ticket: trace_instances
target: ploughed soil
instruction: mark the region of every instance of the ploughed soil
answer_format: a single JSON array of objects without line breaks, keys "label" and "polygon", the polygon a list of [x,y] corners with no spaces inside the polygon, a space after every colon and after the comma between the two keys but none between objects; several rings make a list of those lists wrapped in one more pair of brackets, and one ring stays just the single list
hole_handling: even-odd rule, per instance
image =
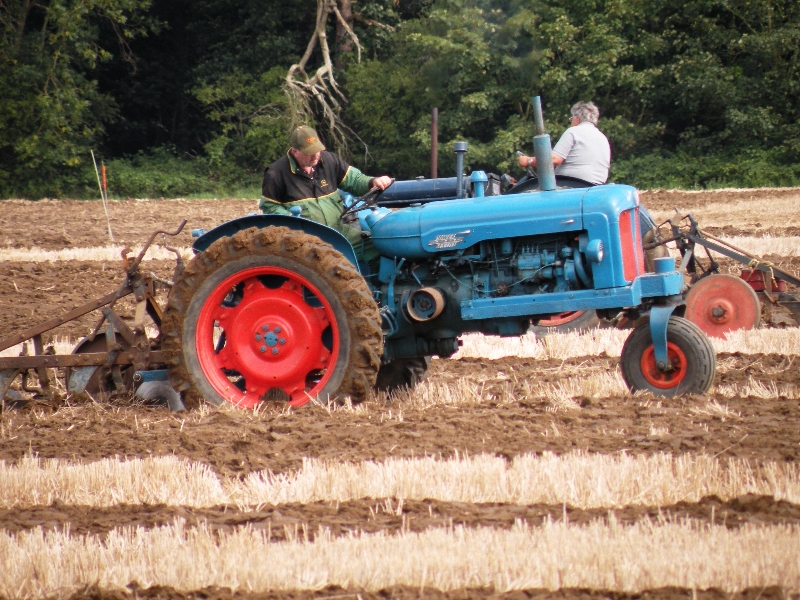
[{"label": "ploughed soil", "polygon": [[118,527],[129,526],[148,529],[171,524],[180,518],[189,527],[205,524],[213,531],[222,532],[246,525],[268,533],[272,541],[296,540],[305,527],[311,541],[322,526],[334,536],[348,535],[353,532],[377,533],[382,531],[389,534],[461,525],[509,529],[522,519],[533,527],[549,521],[567,521],[574,524],[584,524],[611,519],[627,525],[647,518],[655,522],[675,522],[687,519],[722,525],[732,530],[748,523],[757,525],[800,523],[800,506],[765,495],[743,495],[726,502],[715,496],[705,497],[698,502],[682,502],[667,506],[628,506],[616,509],[582,509],[564,505],[442,502],[437,500],[405,500],[401,503],[387,499],[363,499],[341,502],[289,503],[243,510],[230,506],[203,508],[156,505],[118,505],[110,507],[92,507],[59,503],[23,509],[0,509],[0,529],[13,532],[38,528],[62,531],[68,526],[71,533],[79,535],[103,535]]},{"label": "ploughed soil", "polygon": [[[108,226],[102,204],[98,201],[54,200],[29,201],[19,200],[5,200],[0,218],[0,247],[25,248],[36,247],[49,250],[110,245]],[[108,203],[109,220],[115,244],[130,246],[143,244],[154,231],[174,231],[185,218],[187,223],[182,233],[171,240],[175,246],[188,246],[192,243],[191,229],[209,230],[228,220],[258,211],[256,199],[227,199],[206,200],[113,200]],[[681,211],[690,212],[709,204],[729,203],[760,199],[800,197],[800,188],[778,189],[692,192],[657,190],[641,192],[641,202],[653,211],[670,211],[677,206]],[[724,235],[754,235],[791,236],[800,234],[800,227],[778,215],[764,215],[762,222],[753,223],[751,230],[725,229]]]},{"label": "ploughed soil", "polygon": [[[528,382],[566,382],[571,378],[615,369],[616,358],[586,357],[580,359],[539,361],[518,358],[434,360],[428,378],[480,390],[481,400],[469,405],[420,407],[407,398],[373,397],[355,410],[344,408],[331,411],[313,404],[293,411],[277,404],[256,413],[227,409],[201,413],[170,413],[166,408],[132,405],[121,398],[104,407],[76,398],[56,410],[42,401],[6,411],[0,459],[13,463],[27,454],[88,462],[115,455],[122,458],[174,455],[209,464],[219,475],[240,477],[258,469],[287,472],[301,468],[303,456],[336,461],[384,460],[391,457],[438,456],[445,458],[461,453],[494,453],[510,458],[525,453],[585,451],[608,454],[701,453],[754,461],[800,461],[800,403],[784,398],[766,400],[750,397],[694,396],[666,400],[641,397],[578,398],[574,407],[558,407],[550,400],[528,396]],[[0,528],[15,530],[39,525],[58,528],[69,522],[72,530],[99,533],[120,525],[154,526],[180,516],[191,522],[206,520],[216,528],[251,523],[270,528],[279,538],[285,524],[322,524],[340,532],[355,529],[393,528],[403,524],[396,512],[379,510],[368,518],[378,501],[366,500],[338,505],[283,506],[242,512],[229,507],[203,510],[184,508],[149,507],[90,510],[60,505],[0,511]],[[453,521],[509,527],[517,517],[537,522],[548,515],[561,519],[563,506],[466,505],[428,501],[404,504],[402,511],[419,528]],[[715,498],[663,508],[669,515],[721,521],[733,527],[745,522],[800,522],[800,507],[771,499],[746,497],[725,502]],[[777,355],[727,355],[721,355],[717,385],[744,384],[751,381],[797,386],[799,377],[794,360]],[[624,521],[657,515],[658,507],[627,507],[614,514]],[[580,511],[568,508],[568,519],[582,521],[604,517],[607,511]]]},{"label": "ploughed soil", "polygon": [[[600,357],[539,361],[526,358],[434,360],[428,374],[429,381],[463,388],[480,400],[456,406],[440,405],[422,406],[408,395],[371,397],[359,407],[330,410],[312,404],[292,411],[277,403],[254,413],[227,409],[180,413],[118,397],[101,406],[83,397],[64,398],[60,407],[41,401],[7,405],[1,416],[0,459],[12,464],[27,454],[86,462],[116,456],[123,458],[174,455],[209,464],[219,475],[240,477],[259,469],[287,472],[300,468],[304,457],[341,461],[382,460],[392,457],[435,456],[488,452],[511,458],[523,453],[564,452],[708,454],[756,461],[800,461],[800,402],[786,397],[763,399],[745,394],[723,396],[719,387],[754,383],[796,391],[800,386],[796,356],[719,354],[716,384],[709,395],[657,400],[651,397],[578,398],[570,407],[530,394],[530,386],[539,382],[556,383],[617,369],[618,358]],[[287,504],[242,510],[232,507],[121,506],[98,508],[60,504],[0,510],[0,531],[13,532],[41,526],[48,530],[69,527],[72,534],[104,534],[118,526],[156,527],[181,517],[190,525],[204,521],[218,531],[245,524],[271,531],[274,540],[283,539],[293,527],[307,525],[311,533],[322,525],[341,535],[353,530],[392,531],[456,524],[510,527],[519,518],[535,525],[548,518],[583,522],[608,518],[609,511],[547,505],[466,504],[424,500],[387,508],[387,499],[365,499],[342,503]],[[50,262],[0,261],[0,340],[117,289],[125,277],[120,261],[69,260]],[[101,203],[74,201],[5,201],[0,216],[0,247],[51,250],[110,245]],[[190,228],[208,228],[256,210],[256,200],[195,200],[112,201],[109,206],[115,245],[140,245],[157,229],[175,229],[184,217],[190,222],[171,244],[182,248],[191,245]],[[711,497],[671,506],[628,506],[612,511],[618,521],[691,518],[738,527],[745,523],[800,523],[800,506],[765,496],[745,496],[727,500]],[[447,592],[396,587],[375,594],[338,588],[257,595],[264,598],[421,598],[635,598],[621,593],[582,590],[540,591],[495,594],[492,590],[470,589]],[[800,195],[797,189],[693,194],[655,191],[643,194],[643,202],[654,209],[686,208],[761,194]],[[74,598],[229,598],[247,595],[216,588],[186,593],[167,588],[133,588],[125,592],[85,588]],[[634,597],[722,599],[723,592],[670,589],[652,590]],[[56,329],[54,334],[76,340],[90,330],[98,318],[95,312]],[[758,589],[724,598],[785,598],[782,590]],[[172,261],[147,261],[145,269],[171,279]],[[776,257],[784,267],[800,272],[800,260]],[[796,235],[775,219],[774,235]],[[130,304],[119,303],[122,316],[132,316]]]},{"label": "ploughed soil", "polygon": [[[231,409],[171,414],[166,408],[139,406],[121,398],[104,407],[75,397],[56,410],[44,401],[8,410],[0,451],[0,460],[14,462],[32,452],[41,457],[91,461],[110,456],[135,457],[175,455],[207,463],[222,476],[243,476],[263,468],[282,473],[300,469],[304,457],[338,461],[384,460],[391,457],[452,456],[456,453],[492,453],[510,458],[525,453],[585,451],[600,453],[704,453],[756,461],[800,461],[800,403],[794,399],[714,396],[689,396],[673,399],[638,397],[580,398],[568,407],[530,394],[528,385],[535,382],[568,383],[569,379],[615,370],[618,359],[597,357],[542,361],[514,358],[492,359],[433,360],[428,379],[435,382],[461,386],[477,398],[470,404],[423,406],[401,394],[391,399],[377,395],[354,410],[343,408],[331,410],[312,404],[291,411],[277,402],[255,413]],[[795,359],[774,355],[720,355],[716,386],[753,382],[796,389],[800,380]]]}]

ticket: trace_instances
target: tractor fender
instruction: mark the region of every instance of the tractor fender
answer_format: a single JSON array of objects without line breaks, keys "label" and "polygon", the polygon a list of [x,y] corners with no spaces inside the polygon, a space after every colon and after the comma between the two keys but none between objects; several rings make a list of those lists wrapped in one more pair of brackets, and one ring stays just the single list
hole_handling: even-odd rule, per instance
[{"label": "tractor fender", "polygon": [[192,248],[195,254],[205,251],[212,243],[223,237],[229,237],[240,231],[254,227],[261,228],[272,226],[280,226],[295,230],[299,230],[316,237],[329,244],[344,255],[350,262],[358,268],[358,264],[354,249],[348,240],[339,232],[323,224],[300,217],[271,214],[252,214],[226,222],[203,234],[194,241]]}]

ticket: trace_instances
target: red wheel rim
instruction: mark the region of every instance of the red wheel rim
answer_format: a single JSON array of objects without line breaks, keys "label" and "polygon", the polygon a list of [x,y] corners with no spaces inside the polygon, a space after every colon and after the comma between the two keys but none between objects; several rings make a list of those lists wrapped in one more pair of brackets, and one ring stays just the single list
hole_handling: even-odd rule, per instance
[{"label": "red wheel rim", "polygon": [[548,327],[558,327],[569,323],[577,319],[584,314],[585,311],[570,311],[551,316],[546,319],[542,319],[537,322],[537,326]]},{"label": "red wheel rim", "polygon": [[650,345],[642,355],[640,364],[642,373],[647,382],[654,387],[661,389],[670,389],[675,387],[681,383],[686,377],[688,363],[685,354],[681,348],[672,342],[668,342],[667,347],[668,361],[671,367],[670,371],[662,371],[657,366],[655,358],[654,346]]},{"label": "red wheel rim", "polygon": [[686,296],[686,318],[694,323],[709,336],[724,338],[727,332],[742,329],[752,329],[757,327],[760,321],[760,304],[757,296],[750,285],[739,278],[728,275],[715,274],[700,280],[692,286]]},{"label": "red wheel rim", "polygon": [[339,353],[339,333],[330,303],[308,280],[294,272],[275,267],[265,266],[241,271],[221,282],[208,297],[202,307],[197,324],[196,347],[199,363],[208,382],[227,401],[242,408],[251,408],[265,400],[283,400],[294,406],[303,406],[323,388],[330,378]]}]

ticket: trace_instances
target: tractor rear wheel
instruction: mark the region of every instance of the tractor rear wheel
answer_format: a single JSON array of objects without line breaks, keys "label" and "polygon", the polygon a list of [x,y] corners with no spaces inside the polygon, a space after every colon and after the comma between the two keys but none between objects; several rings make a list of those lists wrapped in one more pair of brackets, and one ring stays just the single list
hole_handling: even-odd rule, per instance
[{"label": "tractor rear wheel", "polygon": [[587,331],[599,327],[602,323],[595,310],[588,310],[586,311],[571,311],[550,316],[546,319],[541,319],[533,326],[529,330],[539,336],[555,333],[564,333],[574,331]]},{"label": "tractor rear wheel", "polygon": [[374,385],[383,351],[379,311],[368,286],[355,267],[341,253],[312,235],[282,227],[261,228],[252,228],[218,240],[188,264],[183,276],[173,287],[162,323],[163,345],[172,385],[192,406],[204,399],[218,406],[224,402],[250,409],[264,401],[284,402],[299,407],[318,397],[323,402],[345,398],[362,399]]},{"label": "tractor rear wheel", "polygon": [[430,364],[431,359],[429,356],[421,357],[405,358],[392,360],[382,365],[379,371],[376,384],[377,389],[388,392],[394,391],[404,387],[408,388],[412,388],[419,384],[424,378]]},{"label": "tractor rear wheel", "polygon": [[631,391],[648,390],[658,396],[670,397],[690,393],[705,393],[711,388],[716,369],[716,358],[714,350],[710,342],[703,332],[693,323],[681,317],[671,316],[667,328],[667,350],[670,369],[664,372],[657,367],[649,322],[643,323],[635,328],[624,344],[620,361],[623,378]]}]

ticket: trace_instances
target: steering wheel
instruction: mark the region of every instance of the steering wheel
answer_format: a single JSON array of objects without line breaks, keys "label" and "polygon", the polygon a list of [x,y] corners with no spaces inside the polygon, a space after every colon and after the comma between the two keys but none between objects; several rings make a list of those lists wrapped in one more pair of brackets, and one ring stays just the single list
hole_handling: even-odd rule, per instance
[{"label": "steering wheel", "polygon": [[[528,166],[527,168],[526,166],[526,171],[530,179],[531,178],[537,178],[538,180],[538,175],[536,171],[532,166]],[[523,156],[523,153],[521,151],[517,151],[515,156]]]},{"label": "steering wheel", "polygon": [[[344,218],[348,216],[376,206],[378,198],[385,191],[376,186],[374,186],[362,196],[355,198],[350,205],[342,213],[341,218]],[[392,179],[392,185],[396,179]]]}]

